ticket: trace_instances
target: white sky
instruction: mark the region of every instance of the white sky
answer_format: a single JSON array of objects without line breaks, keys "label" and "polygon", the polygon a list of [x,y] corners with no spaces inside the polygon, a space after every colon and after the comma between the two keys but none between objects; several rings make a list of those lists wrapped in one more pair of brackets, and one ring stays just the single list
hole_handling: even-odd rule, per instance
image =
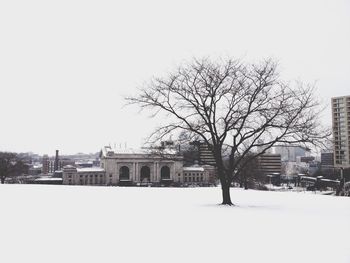
[{"label": "white sky", "polygon": [[[245,1],[192,1],[188,0],[166,1],[79,1],[75,0],[47,1],[30,1],[2,0],[0,4],[0,108],[1,115],[0,138],[0,151],[29,151],[52,154],[56,148],[63,154],[98,151],[103,145],[125,143],[130,147],[140,147],[143,140],[152,130],[158,121],[147,118],[147,113],[139,114],[136,107],[123,107],[123,96],[135,93],[138,86],[155,76],[164,74],[183,61],[202,56],[222,56],[243,57],[250,60],[271,56],[279,60],[283,74],[288,79],[298,79],[308,82],[317,81],[319,96],[328,105],[332,96],[350,95],[350,0],[341,0]],[[330,110],[326,110],[324,120],[325,124],[330,124]]]}]

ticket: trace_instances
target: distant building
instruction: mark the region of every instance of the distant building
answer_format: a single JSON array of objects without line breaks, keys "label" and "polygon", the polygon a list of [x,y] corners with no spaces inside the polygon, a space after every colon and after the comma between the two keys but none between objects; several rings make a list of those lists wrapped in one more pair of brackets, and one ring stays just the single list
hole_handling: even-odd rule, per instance
[{"label": "distant building", "polygon": [[73,165],[75,164],[74,160],[63,158],[62,159],[59,157],[58,150],[56,150],[56,154],[54,159],[49,157],[48,155],[44,155],[42,159],[42,173],[45,174],[51,174],[55,172],[55,171],[62,170],[64,166],[69,165]]},{"label": "distant building", "polygon": [[315,157],[311,156],[300,156],[298,157],[297,158],[297,162],[301,162],[306,163],[314,162],[315,161]]},{"label": "distant building", "polygon": [[42,173],[44,174],[48,174],[50,170],[50,166],[49,162],[50,162],[48,155],[44,155],[42,161]]},{"label": "distant building", "polygon": [[310,150],[307,148],[299,146],[280,145],[274,147],[274,153],[276,154],[280,154],[281,156],[281,161],[284,162],[295,162],[297,161],[297,157],[308,156]]},{"label": "distant building", "polygon": [[282,155],[278,154],[265,153],[257,157],[257,174],[258,174],[267,182],[271,183],[275,185],[279,185],[281,181],[281,173],[282,167],[281,156]]},{"label": "distant building", "polygon": [[321,168],[321,172],[322,174],[325,178],[336,179],[338,178],[338,173],[340,172],[339,170],[334,168],[334,155],[333,151],[323,151],[325,152],[321,152],[321,164],[320,162]]},{"label": "distant building", "polygon": [[334,165],[334,153],[332,152],[322,152],[321,155],[321,166],[324,167],[333,167]]},{"label": "distant building", "polygon": [[163,184],[167,185],[175,182],[180,183],[183,181],[182,173],[183,167],[182,158],[174,153],[169,153],[165,156],[161,156],[144,150],[136,151],[129,149],[113,149],[109,146],[103,147],[101,158],[101,167],[106,171],[106,184],[111,185],[122,185],[135,184],[147,182],[155,184]]},{"label": "distant building", "polygon": [[67,185],[160,185],[171,185],[194,184],[203,186],[216,184],[216,171],[215,167],[208,165],[199,165],[198,163],[184,168],[182,156],[177,155],[175,150],[170,147],[166,149],[166,153],[162,154],[151,152],[152,149],[135,151],[131,149],[117,149],[107,146],[102,149],[100,157],[100,167],[91,167],[91,162],[78,162],[74,165],[67,165],[62,168],[62,184]]},{"label": "distant building", "polygon": [[106,185],[106,177],[105,170],[99,167],[77,168],[71,165],[68,165],[63,168],[62,183],[62,184],[67,185]]},{"label": "distant building", "polygon": [[314,176],[316,172],[320,169],[320,162],[315,161],[311,161],[309,162],[308,163],[308,174],[312,176]]},{"label": "distant building", "polygon": [[62,183],[62,178],[53,177],[49,176],[43,176],[32,180],[30,180],[26,183],[35,184],[48,184],[61,185]]},{"label": "distant building", "polygon": [[28,169],[28,175],[34,176],[36,175],[40,175],[42,172],[42,166],[39,165],[39,166],[34,165]]},{"label": "distant building", "polygon": [[216,180],[215,174],[215,168],[212,166],[206,165],[202,166],[198,165],[192,165],[194,166],[183,167],[183,178],[182,182],[186,184],[193,184],[202,185],[215,184]]},{"label": "distant building", "polygon": [[280,176],[281,172],[281,155],[279,154],[265,154],[258,156],[258,165],[260,173],[264,175],[279,174]]},{"label": "distant building", "polygon": [[76,161],[75,163],[75,167],[76,166],[80,168],[85,168],[97,166],[96,164],[95,166],[96,162],[92,161]]},{"label": "distant building", "polygon": [[349,168],[350,166],[350,105],[350,96],[345,96],[343,97],[338,97],[332,98],[332,124],[333,130],[334,152],[334,163],[335,167],[344,168]]},{"label": "distant building", "polygon": [[212,151],[206,143],[202,142],[199,145],[199,160],[200,164],[207,165],[209,165],[216,166],[216,162]]},{"label": "distant building", "polygon": [[[193,152],[191,158],[192,156],[192,162],[194,161],[198,161],[200,165],[207,165],[216,166],[216,162],[212,151],[208,145],[203,141],[194,141],[190,143],[191,145],[195,146],[196,150],[195,149],[196,153]],[[186,159],[185,162],[186,164]]]}]

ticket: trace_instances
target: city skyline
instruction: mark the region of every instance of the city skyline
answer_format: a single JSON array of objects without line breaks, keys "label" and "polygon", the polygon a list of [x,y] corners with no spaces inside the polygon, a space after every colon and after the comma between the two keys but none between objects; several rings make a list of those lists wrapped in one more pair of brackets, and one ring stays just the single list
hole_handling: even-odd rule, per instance
[{"label": "city skyline", "polygon": [[78,152],[96,152],[106,145],[120,145],[135,148],[141,147],[143,140],[161,120],[148,118],[148,112],[140,114],[137,107],[125,107],[123,96],[135,94],[137,88],[146,83],[154,76],[162,76],[183,62],[195,57],[234,57],[249,61],[257,61],[271,56],[279,62],[282,78],[289,80],[300,80],[306,83],[316,83],[318,96],[325,104],[323,123],[331,127],[331,98],[349,95],[350,71],[350,3],[346,1],[272,1],[221,1],[213,3],[190,1],[179,1],[170,4],[160,1],[128,1],[89,3],[81,1],[63,1],[59,3],[23,2],[19,5],[13,2],[0,3],[0,16],[2,39],[0,43],[0,83],[2,98],[0,105],[3,120],[0,132],[0,151],[29,152],[51,155],[58,148],[62,154],[74,154]]}]

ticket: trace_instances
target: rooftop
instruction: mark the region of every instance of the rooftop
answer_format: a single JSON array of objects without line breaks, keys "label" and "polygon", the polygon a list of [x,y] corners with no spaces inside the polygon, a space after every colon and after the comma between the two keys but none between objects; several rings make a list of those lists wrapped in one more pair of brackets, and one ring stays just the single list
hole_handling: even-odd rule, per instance
[{"label": "rooftop", "polygon": [[187,167],[183,167],[183,171],[190,172],[194,171],[195,173],[195,171],[202,172],[204,171],[204,168],[200,166],[189,166]]},{"label": "rooftop", "polygon": [[[118,148],[109,146],[105,146],[102,150],[102,156],[111,156],[119,154],[155,154],[155,153],[154,149],[148,148],[137,149],[129,148]],[[172,149],[165,148],[162,152],[162,154],[176,154],[176,150]]]},{"label": "rooftop", "polygon": [[84,168],[77,168],[77,172],[104,172],[105,170],[103,168],[99,167],[86,167]]}]

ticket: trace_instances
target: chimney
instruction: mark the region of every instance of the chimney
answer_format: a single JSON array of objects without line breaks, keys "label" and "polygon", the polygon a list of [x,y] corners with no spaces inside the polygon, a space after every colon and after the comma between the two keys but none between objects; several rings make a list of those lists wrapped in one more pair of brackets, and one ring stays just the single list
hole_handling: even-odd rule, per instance
[{"label": "chimney", "polygon": [[58,170],[59,160],[59,150],[56,150],[56,152],[54,164],[54,172]]}]

